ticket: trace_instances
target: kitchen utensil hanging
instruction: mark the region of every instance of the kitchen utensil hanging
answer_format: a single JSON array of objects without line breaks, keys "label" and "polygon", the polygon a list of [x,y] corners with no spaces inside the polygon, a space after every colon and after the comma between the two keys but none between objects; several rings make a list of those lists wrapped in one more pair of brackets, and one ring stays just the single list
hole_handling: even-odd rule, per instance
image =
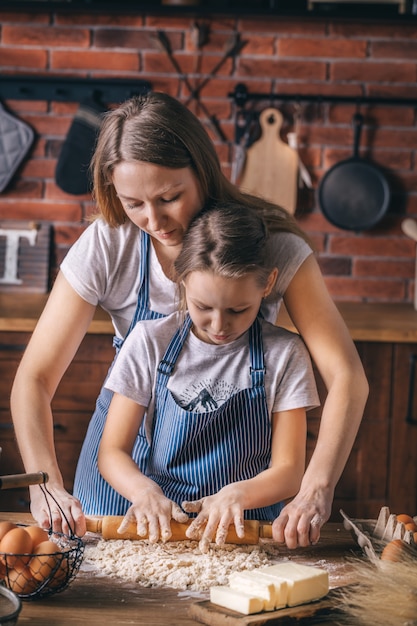
[{"label": "kitchen utensil hanging", "polygon": [[246,149],[246,160],[240,184],[240,188],[245,191],[264,198],[279,205],[293,215],[296,209],[299,165],[298,153],[279,137],[284,117],[278,109],[271,107],[262,111],[259,117],[259,121],[262,132],[261,137]]},{"label": "kitchen utensil hanging", "polygon": [[360,113],[355,113],[352,120],[354,133],[353,156],[337,163],[328,170],[320,181],[318,189],[318,201],[321,209],[328,221],[340,228],[359,232],[374,227],[384,216],[388,209],[390,201],[390,190],[387,180],[381,170],[375,165],[359,156],[359,148],[363,117]]},{"label": "kitchen utensil hanging", "polygon": [[29,125],[7,112],[0,102],[0,193],[4,191],[33,144],[34,138],[34,131]]},{"label": "kitchen utensil hanging", "polygon": [[172,51],[171,45],[169,39],[164,31],[159,30],[157,33],[159,43],[166,53],[170,61],[177,73],[179,77],[184,83],[191,94],[185,102],[186,107],[194,99],[210,122],[219,140],[225,142],[227,138],[222,130],[216,117],[209,112],[207,108],[201,100],[199,96],[201,91],[216,74],[229,57],[236,56],[247,42],[240,41],[239,35],[234,36],[232,45],[227,50],[223,57],[216,65],[206,78],[195,88],[192,86],[188,77],[182,70]]}]

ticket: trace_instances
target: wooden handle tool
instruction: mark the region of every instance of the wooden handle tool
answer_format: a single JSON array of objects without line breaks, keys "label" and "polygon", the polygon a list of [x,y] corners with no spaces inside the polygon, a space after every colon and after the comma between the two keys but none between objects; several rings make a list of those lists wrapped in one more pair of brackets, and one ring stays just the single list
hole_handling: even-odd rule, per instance
[{"label": "wooden handle tool", "polygon": [[[98,533],[102,535],[103,539],[126,539],[135,540],[146,539],[148,536],[138,536],[136,530],[136,523],[132,522],[124,533],[118,533],[117,531],[123,519],[123,516],[104,516],[97,518],[86,518],[87,531]],[[245,530],[245,535],[242,539],[237,536],[234,525],[230,526],[226,541],[227,543],[236,544],[257,544],[260,538],[272,538],[272,526],[270,522],[262,522],[255,520],[245,520],[244,524]],[[186,523],[181,523],[171,520],[171,527],[172,535],[169,541],[176,541],[187,540],[186,531],[193,519]]]},{"label": "wooden handle tool", "polygon": [[44,484],[48,481],[48,476],[45,472],[39,471],[41,472],[22,474],[0,476],[0,489],[8,489],[26,487],[31,485],[35,485]]}]

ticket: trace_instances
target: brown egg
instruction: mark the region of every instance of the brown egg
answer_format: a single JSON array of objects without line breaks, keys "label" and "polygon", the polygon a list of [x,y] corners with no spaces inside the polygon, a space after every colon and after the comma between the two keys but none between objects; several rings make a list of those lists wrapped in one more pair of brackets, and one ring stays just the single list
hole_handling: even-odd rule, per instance
[{"label": "brown egg", "polygon": [[66,582],[68,574],[68,567],[69,565],[67,557],[63,556],[64,557],[59,557],[62,559],[56,571],[54,572],[53,577],[48,583],[48,588],[55,589],[62,586]]},{"label": "brown egg", "polygon": [[381,555],[381,560],[383,560],[395,562],[399,562],[405,558],[409,551],[409,547],[407,543],[400,539],[396,539],[388,543],[386,546],[385,546]]},{"label": "brown egg", "polygon": [[397,515],[396,518],[397,522],[401,522],[405,524],[410,523],[414,523],[414,522],[413,518],[409,515],[405,514],[399,514],[401,515]]},{"label": "brown egg", "polygon": [[56,543],[49,540],[40,543],[34,550],[34,555],[31,559],[29,565],[32,575],[37,581],[42,581],[49,577],[51,573],[61,558],[59,554],[60,550]]},{"label": "brown egg", "polygon": [[412,532],[413,533],[417,532],[417,524],[413,521],[414,522],[407,523],[404,525],[406,530],[408,530]]},{"label": "brown egg", "polygon": [[14,529],[12,528],[17,528],[17,525],[12,522],[6,521],[1,521],[0,524],[0,542],[4,536],[8,531]]},{"label": "brown egg", "polygon": [[24,528],[31,537],[33,542],[32,551],[40,543],[49,540],[49,536],[48,531],[37,526],[28,526]]},{"label": "brown egg", "polygon": [[11,590],[18,594],[27,595],[33,593],[37,589],[38,583],[33,577],[28,566],[24,567],[26,568],[20,569],[13,569],[9,570],[8,579],[8,585]]},{"label": "brown egg", "polygon": [[0,543],[0,552],[7,554],[1,558],[6,559],[8,567],[13,568],[18,561],[29,562],[30,556],[26,557],[16,556],[17,555],[29,555],[32,550],[32,539],[24,528],[17,527],[10,530],[4,536]]}]

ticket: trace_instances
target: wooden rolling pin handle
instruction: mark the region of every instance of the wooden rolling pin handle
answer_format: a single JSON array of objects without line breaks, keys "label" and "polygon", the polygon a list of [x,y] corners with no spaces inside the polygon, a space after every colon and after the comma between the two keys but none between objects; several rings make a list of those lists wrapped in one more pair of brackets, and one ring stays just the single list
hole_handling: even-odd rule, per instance
[{"label": "wooden rolling pin handle", "polygon": [[[146,539],[148,536],[138,536],[136,530],[136,523],[131,523],[123,533],[116,532],[123,520],[123,516],[105,516],[101,518],[86,518],[87,531],[102,534],[103,539],[128,539],[135,540]],[[236,534],[234,526],[230,526],[226,541],[226,543],[235,544],[257,544],[260,536],[264,538],[272,537],[271,526],[269,523],[263,524],[256,520],[247,520],[244,522],[245,528],[245,533],[244,538],[239,538]],[[171,519],[171,527],[172,535],[169,541],[176,541],[187,540],[186,531],[192,521],[185,523],[179,523]]]},{"label": "wooden rolling pin handle", "polygon": [[45,472],[39,471],[41,472],[34,473],[11,475],[4,476],[0,477],[0,489],[8,489],[26,487],[31,485],[35,485],[44,484],[48,481],[48,476]]}]

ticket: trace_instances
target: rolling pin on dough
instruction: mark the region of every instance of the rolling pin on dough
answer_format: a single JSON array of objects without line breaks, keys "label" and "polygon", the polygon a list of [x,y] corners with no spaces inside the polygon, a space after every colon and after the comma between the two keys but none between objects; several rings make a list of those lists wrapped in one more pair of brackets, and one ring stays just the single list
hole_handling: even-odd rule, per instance
[{"label": "rolling pin on dough", "polygon": [[[87,531],[98,533],[102,535],[103,539],[122,539],[139,540],[148,538],[146,536],[138,536],[136,530],[136,523],[132,522],[124,533],[118,533],[117,531],[123,519],[123,516],[104,516],[99,518],[86,518]],[[226,539],[226,543],[237,544],[257,544],[260,538],[272,538],[272,525],[268,522],[260,522],[256,520],[245,520],[244,524],[245,532],[244,538],[239,538],[236,534],[234,525],[231,525]],[[186,531],[192,520],[186,523],[181,523],[171,520],[171,527],[172,535],[169,541],[176,541],[187,540]]]}]

